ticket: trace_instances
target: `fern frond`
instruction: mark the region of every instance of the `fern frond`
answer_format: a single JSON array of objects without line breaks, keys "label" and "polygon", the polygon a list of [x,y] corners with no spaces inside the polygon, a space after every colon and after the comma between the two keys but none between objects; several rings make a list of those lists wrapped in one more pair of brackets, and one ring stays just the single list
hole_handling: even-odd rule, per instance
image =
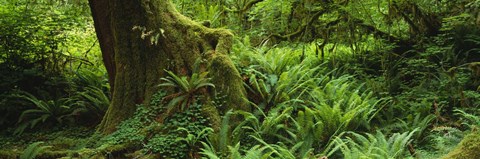
[{"label": "fern frond", "polygon": [[21,156],[20,154],[20,159],[35,159],[37,155],[41,153],[47,149],[52,147],[50,146],[40,146],[45,142],[35,142],[31,144],[22,152]]}]

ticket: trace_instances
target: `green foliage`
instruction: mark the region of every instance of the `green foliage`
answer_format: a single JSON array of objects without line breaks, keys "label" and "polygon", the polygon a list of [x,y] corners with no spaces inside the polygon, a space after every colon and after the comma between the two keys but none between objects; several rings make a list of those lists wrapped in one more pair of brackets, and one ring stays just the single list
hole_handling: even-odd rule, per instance
[{"label": "green foliage", "polygon": [[103,79],[92,72],[84,72],[82,73],[78,73],[76,77],[81,80],[74,81],[78,88],[72,90],[78,91],[69,97],[63,97],[51,99],[46,97],[44,100],[39,99],[30,93],[20,91],[19,95],[11,95],[16,97],[17,101],[25,101],[21,105],[29,106],[19,115],[17,124],[19,124],[14,134],[22,134],[26,128],[32,129],[40,123],[41,123],[45,126],[54,126],[58,124],[73,123],[81,124],[83,120],[88,124],[96,123],[101,120],[110,103],[110,99],[105,92],[106,86],[99,80]]},{"label": "green foliage", "polygon": [[[292,50],[284,49],[275,49],[269,50],[264,46],[252,52],[244,52],[238,55],[240,56],[239,62],[244,62],[248,65],[246,68],[242,68],[242,75],[249,80],[245,82],[246,89],[253,93],[254,98],[250,99],[256,104],[263,109],[267,110],[276,105],[284,101],[289,98],[285,95],[286,90],[282,90],[282,86],[281,75],[290,70],[293,65],[298,64],[294,52],[288,52]],[[263,54],[266,49],[267,51]]]},{"label": "green foliage", "polygon": [[50,100],[48,101],[40,100],[28,93],[24,93],[24,95],[19,95],[20,99],[27,100],[33,104],[34,108],[30,109],[24,111],[19,118],[18,123],[21,125],[13,132],[16,134],[21,134],[29,125],[30,129],[36,126],[40,122],[44,123],[47,121],[61,123],[67,118],[74,114],[77,111],[73,110],[73,112],[68,105],[67,99]]},{"label": "green foliage", "polygon": [[157,86],[162,87],[172,87],[178,90],[176,93],[166,96],[165,99],[170,101],[168,105],[167,114],[169,114],[175,109],[180,108],[180,111],[187,109],[189,105],[194,104],[196,97],[202,89],[209,87],[216,87],[211,83],[209,82],[209,78],[207,78],[208,72],[203,72],[201,73],[195,72],[189,77],[184,76],[180,77],[174,74],[173,72],[165,70],[165,71],[169,75],[165,78],[161,78],[162,83]]},{"label": "green foliage", "polygon": [[[342,76],[342,72],[338,70],[327,71],[329,65],[320,63],[312,52],[304,52],[300,50],[288,47],[282,48],[269,48],[265,46],[254,48],[250,47],[248,36],[241,42],[237,43],[239,50],[234,50],[234,59],[240,69],[247,88],[252,95],[248,97],[257,109],[253,112],[238,111],[228,112],[224,115],[219,132],[211,137],[211,142],[204,143],[204,154],[211,156],[222,157],[229,156],[236,152],[228,151],[227,146],[234,147],[239,143],[243,143],[240,152],[249,150],[256,145],[263,145],[268,148],[260,154],[271,154],[275,157],[296,156],[308,156],[319,152],[330,143],[332,138],[344,131],[362,129],[369,129],[370,122],[382,108],[387,100],[378,98],[362,84],[355,83],[353,76]],[[235,123],[229,120],[240,118],[240,122]],[[256,147],[257,150],[263,147]]]},{"label": "green foliage", "polygon": [[147,126],[156,124],[154,119],[159,110],[151,109],[143,105],[138,105],[133,117],[122,122],[118,127],[116,131],[105,138],[103,140],[104,143],[115,145],[126,143],[141,143],[145,139],[146,135],[143,131],[143,128]]},{"label": "green foliage", "polygon": [[88,103],[90,103],[86,106],[89,111],[94,113],[99,117],[103,116],[107,109],[110,104],[110,100],[109,99],[104,92],[105,91],[98,89],[100,88],[92,87],[87,87],[84,92],[79,93],[79,95],[83,97],[86,101]]},{"label": "green foliage", "polygon": [[56,101],[66,97],[73,92],[75,87],[71,80],[73,70],[81,68],[92,68],[100,66],[99,49],[91,20],[87,2],[85,1],[34,1],[17,0],[19,1],[2,1],[0,8],[0,22],[3,26],[0,30],[0,75],[0,95],[2,99],[0,103],[1,116],[0,125],[4,127],[14,126],[15,122],[11,122],[19,118],[22,112],[29,108],[25,103],[19,102],[17,97],[11,96],[19,91],[26,91],[38,98]]},{"label": "green foliage", "polygon": [[240,144],[238,143],[233,147],[229,146],[229,150],[231,154],[230,154],[228,158],[232,158],[232,159],[236,158],[241,159],[254,159],[267,158],[268,154],[262,154],[262,150],[263,152],[265,148],[259,148],[261,147],[257,145],[246,151],[245,155],[243,155],[239,152],[240,148]]},{"label": "green foliage", "polygon": [[[480,126],[477,108],[480,104],[480,76],[479,57],[480,37],[478,0],[429,2],[424,0],[408,1],[400,0],[382,1],[360,0],[356,1],[248,0],[225,0],[209,1],[175,0],[177,9],[208,27],[225,27],[233,30],[239,38],[232,49],[230,55],[241,74],[253,111],[224,111],[219,131],[213,131],[201,110],[205,103],[214,105],[223,110],[222,105],[228,104],[221,92],[210,92],[214,86],[207,77],[207,73],[194,70],[192,74],[182,75],[167,71],[159,86],[166,91],[154,94],[149,104],[139,106],[133,117],[120,124],[117,131],[96,143],[93,147],[104,148],[130,144],[142,149],[142,154],[159,154],[163,158],[213,158],[318,158],[326,154],[334,158],[405,158],[405,145],[412,144],[420,158],[427,157],[437,158],[451,150],[461,139],[467,130],[476,130]],[[110,104],[105,72],[97,68],[101,62],[92,24],[85,1],[20,1],[0,1],[0,23],[4,26],[0,31],[0,125],[14,125],[13,119],[18,119],[16,133],[21,134],[28,128],[63,126],[68,120],[77,125],[81,121],[94,124],[100,120]],[[76,140],[65,139],[52,144],[68,147]],[[19,91],[30,92],[18,98],[12,95]],[[207,94],[214,95],[213,99],[201,97]],[[43,138],[41,134],[29,138]]]},{"label": "green foliage", "polygon": [[[228,146],[229,151],[228,156],[227,156],[223,158],[231,159],[263,159],[270,158],[270,157],[272,153],[265,153],[265,151],[266,147],[262,147],[258,145],[255,146],[246,151],[244,156],[240,150],[240,143],[238,143],[234,146]],[[207,157],[209,159],[219,159],[223,157],[221,157],[217,156],[217,155],[212,148],[207,145],[208,144],[203,143],[206,148],[202,149],[201,153]]]},{"label": "green foliage", "polygon": [[51,148],[51,146],[40,146],[45,142],[37,142],[30,144],[23,152],[20,157],[20,159],[32,159],[36,158],[36,156],[44,151],[49,148]]},{"label": "green foliage", "polygon": [[163,158],[186,158],[188,153],[188,148],[186,144],[183,144],[177,140],[176,141],[177,137],[173,135],[156,135],[149,141],[149,145],[145,147],[153,152],[161,154]]},{"label": "green foliage", "polygon": [[388,138],[383,133],[379,131],[375,134],[368,134],[363,135],[353,132],[349,132],[344,135],[348,135],[345,139],[335,138],[335,146],[330,153],[331,154],[339,149],[342,153],[343,157],[341,157],[347,159],[370,158],[405,158],[405,151],[407,146],[411,141],[412,136],[416,130],[411,132],[395,133]]},{"label": "green foliage", "polygon": [[107,79],[105,70],[101,69],[79,69],[74,72],[75,76],[72,77],[72,81],[79,90],[81,90],[84,88],[90,87],[94,87],[98,89],[105,90],[109,89],[109,87]]},{"label": "green foliage", "polygon": [[210,24],[206,27],[218,28],[216,27],[221,27],[225,24],[223,24],[225,13],[224,8],[225,2],[222,2],[225,0],[217,1],[200,1],[180,0],[174,0],[174,3],[182,14],[187,16],[199,22],[207,22]]},{"label": "green foliage", "polygon": [[200,141],[205,140],[206,136],[212,132],[212,128],[209,128],[209,124],[207,118],[203,117],[201,110],[201,105],[195,103],[186,110],[182,112],[178,112],[165,120],[163,125],[157,128],[156,132],[162,132],[155,135],[150,139],[149,139],[145,146],[145,151],[157,153],[161,154],[163,158],[185,158],[195,156],[199,149],[200,145]]},{"label": "green foliage", "polygon": [[[252,149],[254,145],[263,144],[269,147],[267,152],[280,153],[286,153],[285,148],[293,156],[307,156],[313,152],[320,151],[323,146],[327,146],[331,138],[345,131],[368,127],[372,119],[376,114],[379,105],[383,100],[372,97],[372,93],[367,91],[361,91],[362,87],[350,87],[354,84],[348,82],[349,77],[342,76],[337,79],[331,80],[327,78],[319,78],[325,80],[320,82],[317,92],[311,92],[306,96],[302,96],[306,99],[312,100],[312,102],[306,103],[299,99],[286,101],[278,104],[267,112],[259,108],[258,115],[254,113],[242,111],[229,112],[224,116],[220,130],[214,139],[209,144],[204,144],[204,154],[219,153],[216,155],[230,155],[234,152],[226,151],[225,147],[229,146],[233,146],[240,142],[244,143],[244,147]],[[239,118],[242,120],[232,127],[230,125],[230,119]],[[225,136],[234,136],[229,138]]]},{"label": "green foliage", "polygon": [[455,114],[458,115],[462,117],[464,121],[461,123],[468,126],[472,129],[474,130],[479,128],[480,126],[480,116],[478,115],[467,113],[464,111],[459,109],[455,109],[457,110],[453,110],[457,113]]},{"label": "green foliage", "polygon": [[199,149],[200,145],[200,141],[202,141],[213,131],[209,126],[208,120],[202,113],[202,105],[197,103],[193,103],[183,111],[164,117],[164,119],[161,123],[159,122],[160,114],[166,115],[165,112],[169,110],[167,103],[165,103],[166,92],[160,91],[153,95],[149,105],[139,105],[133,117],[126,120],[120,124],[115,132],[101,140],[97,145],[101,147],[108,147],[114,145],[125,144],[136,145],[142,148],[142,153],[152,153],[161,154],[161,158],[185,158],[195,156]]},{"label": "green foliage", "polygon": [[190,152],[188,153],[192,153],[195,152],[198,148],[197,146],[199,142],[201,139],[205,139],[206,137],[207,136],[213,132],[213,129],[208,127],[207,127],[203,129],[197,134],[194,133],[185,128],[181,127],[180,127],[176,130],[179,131],[183,131],[186,133],[186,137],[180,137],[175,140],[180,141],[181,141],[186,143],[189,147],[190,148]]},{"label": "green foliage", "polygon": [[163,105],[162,101],[166,93],[161,90],[153,95],[149,106],[142,105],[138,105],[137,109],[132,117],[120,123],[115,132],[109,135],[102,139],[102,142],[97,144],[105,143],[105,145],[117,145],[126,143],[130,143],[139,144],[143,142],[147,135],[144,131],[144,128],[154,129],[159,123],[155,119],[162,110]]},{"label": "green foliage", "polygon": [[70,107],[74,108],[79,110],[78,114],[80,117],[80,119],[87,119],[85,120],[78,120],[77,123],[83,122],[89,124],[96,124],[102,119],[110,104],[110,95],[108,82],[106,81],[105,72],[88,70],[84,69],[80,69],[75,72],[75,76],[71,78],[75,86],[75,90],[69,98]]},{"label": "green foliage", "polygon": [[429,151],[437,152],[436,154],[442,155],[446,154],[454,148],[463,138],[466,134],[457,128],[451,127],[437,127],[433,129],[432,128],[432,132],[427,138],[432,142],[430,143],[431,147],[427,147]]},{"label": "green foliage", "polygon": [[205,139],[207,135],[214,131],[210,128],[206,127],[201,130],[193,130],[191,131],[183,127],[179,127],[176,131],[170,131],[169,134],[163,135],[159,135],[155,136],[150,140],[146,146],[146,150],[161,154],[162,154],[162,157],[169,158],[183,158],[187,157],[190,158],[194,158],[195,153],[199,152],[199,147],[200,141]]},{"label": "green foliage", "polygon": [[315,101],[311,103],[319,110],[322,110],[319,115],[320,118],[324,120],[325,127],[330,134],[334,134],[338,130],[346,129],[355,129],[361,126],[368,128],[370,122],[380,109],[378,106],[381,106],[383,99],[376,99],[370,91],[362,91],[362,85],[356,87],[354,83],[348,82],[351,77],[343,76],[342,77],[326,82],[323,88],[315,89],[312,93]]}]

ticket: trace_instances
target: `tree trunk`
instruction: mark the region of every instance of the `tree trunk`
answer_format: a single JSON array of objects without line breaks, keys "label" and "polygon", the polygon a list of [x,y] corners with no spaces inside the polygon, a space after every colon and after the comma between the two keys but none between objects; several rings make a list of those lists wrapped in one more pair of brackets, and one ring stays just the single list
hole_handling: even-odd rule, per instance
[{"label": "tree trunk", "polygon": [[102,52],[103,61],[106,68],[108,74],[111,93],[112,95],[113,93],[115,74],[115,69],[114,52],[112,31],[109,26],[110,18],[110,13],[105,11],[109,9],[108,1],[89,0],[91,1],[89,3],[93,18],[95,23],[94,24],[96,30],[97,38],[99,39],[101,52]]},{"label": "tree trunk", "polygon": [[[115,131],[116,127],[120,122],[133,115],[137,104],[147,104],[151,96],[158,90],[159,79],[165,74],[164,70],[170,70],[180,75],[191,75],[194,62],[198,59],[209,61],[203,66],[213,80],[217,90],[227,96],[227,109],[237,109],[248,110],[245,93],[240,75],[227,55],[230,50],[234,36],[228,30],[207,28],[193,21],[177,12],[170,0],[110,0],[104,3],[95,2],[95,0],[89,0],[94,18],[98,37],[107,36],[100,30],[111,30],[111,36],[105,39],[100,38],[100,46],[113,45],[113,54],[106,57],[114,57],[113,65],[106,64],[106,68],[114,66],[114,77],[110,78],[114,82],[113,93],[111,104],[100,125],[98,130],[105,134]],[[107,21],[100,21],[103,19],[94,16],[108,15]],[[97,6],[102,4],[107,5],[103,10]],[[111,52],[101,52],[105,55]],[[109,39],[113,43],[108,43]],[[212,110],[212,107],[206,109]]]}]

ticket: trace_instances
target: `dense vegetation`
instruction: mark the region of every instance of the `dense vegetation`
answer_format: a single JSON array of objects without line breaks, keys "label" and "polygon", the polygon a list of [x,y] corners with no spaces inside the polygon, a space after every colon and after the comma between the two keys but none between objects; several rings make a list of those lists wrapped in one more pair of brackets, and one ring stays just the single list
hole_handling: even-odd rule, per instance
[{"label": "dense vegetation", "polygon": [[[228,28],[235,34],[233,47],[229,55],[242,79],[250,109],[229,110],[230,100],[215,84],[209,73],[204,71],[201,58],[192,64],[193,70],[185,76],[166,69],[165,77],[159,78],[158,91],[144,104],[137,105],[133,116],[122,122],[113,133],[106,135],[95,131],[110,105],[112,94],[87,0],[72,0],[54,1],[0,0],[0,128],[0,158],[229,158],[233,159],[276,158],[456,158],[475,158],[479,156],[480,92],[480,0],[437,1],[415,0],[395,0],[381,1],[367,0],[343,1],[281,0],[217,0],[213,1],[173,0],[179,12],[209,28]],[[141,30],[138,36],[152,43],[158,43],[158,36],[152,36],[138,25],[131,32]],[[213,111],[220,116],[210,116]]]}]

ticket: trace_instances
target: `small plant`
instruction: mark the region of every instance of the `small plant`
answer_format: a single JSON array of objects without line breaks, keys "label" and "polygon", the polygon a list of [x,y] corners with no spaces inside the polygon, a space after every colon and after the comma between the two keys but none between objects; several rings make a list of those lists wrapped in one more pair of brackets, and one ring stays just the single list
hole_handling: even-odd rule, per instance
[{"label": "small plant", "polygon": [[178,131],[182,131],[186,133],[186,137],[179,137],[175,140],[178,141],[185,142],[189,147],[189,151],[188,153],[190,158],[194,158],[194,153],[198,151],[199,149],[200,148],[196,145],[198,144],[200,140],[204,139],[210,134],[213,132],[213,129],[209,127],[207,127],[202,130],[198,133],[192,132],[185,128],[181,127],[176,130]]},{"label": "small plant", "polygon": [[21,125],[15,130],[14,134],[22,134],[25,129],[29,126],[32,128],[36,126],[39,122],[44,123],[50,121],[58,123],[63,123],[64,119],[72,115],[72,112],[75,112],[75,110],[71,110],[67,103],[68,101],[67,99],[63,98],[56,100],[49,100],[47,101],[41,100],[30,94],[25,92],[24,95],[20,95],[20,98],[26,100],[30,102],[36,107],[23,111],[19,118],[18,122]]},{"label": "small plant", "polygon": [[222,157],[218,155],[215,151],[213,147],[205,143],[201,143],[203,144],[205,148],[202,148],[202,150],[201,154],[205,155],[207,159],[218,159],[222,158],[233,159],[266,159],[271,157],[272,153],[273,152],[268,152],[266,151],[267,147],[258,145],[256,145],[247,150],[246,151],[244,155],[242,155],[241,146],[240,148],[240,143],[238,143],[234,146],[228,146],[229,151],[227,155],[226,153],[226,157]]},{"label": "small plant", "polygon": [[209,81],[210,79],[206,77],[209,72],[198,73],[194,73],[189,77],[184,76],[180,77],[176,75],[170,71],[166,70],[165,71],[169,75],[165,78],[160,79],[164,82],[158,85],[160,87],[171,87],[175,88],[179,92],[164,97],[165,100],[171,100],[168,104],[167,114],[170,114],[175,107],[179,107],[181,111],[187,109],[190,105],[194,103],[196,99],[196,95],[198,95],[202,89],[209,87],[216,87],[211,83]]},{"label": "small plant", "polygon": [[132,117],[120,123],[121,124],[117,127],[117,131],[102,139],[102,142],[105,143],[115,145],[127,143],[133,143],[137,144],[142,142],[146,138],[146,134],[141,131],[150,124],[155,124],[154,120],[155,116],[156,111],[148,108],[149,107],[140,104]]},{"label": "small plant", "polygon": [[30,144],[22,153],[19,159],[35,159],[37,155],[41,153],[47,149],[52,147],[50,146],[40,146],[45,142],[37,142]]},{"label": "small plant", "polygon": [[200,141],[205,141],[207,136],[213,131],[209,126],[207,118],[203,117],[201,110],[201,105],[195,103],[190,107],[186,110],[181,112],[176,113],[171,116],[166,118],[162,125],[152,132],[155,134],[152,138],[147,135],[144,141],[148,141],[144,145],[144,150],[147,152],[151,152],[161,154],[161,158],[197,158],[199,154],[197,152],[199,148]]},{"label": "small plant", "polygon": [[476,129],[480,128],[480,116],[468,113],[465,112],[465,111],[458,109],[457,109],[453,111],[457,113],[455,114],[458,115],[462,117],[462,118],[466,120],[462,124],[469,126],[472,129]]},{"label": "small plant", "polygon": [[146,137],[146,133],[142,132],[144,128],[151,126],[155,127],[159,124],[154,120],[157,116],[162,110],[162,100],[166,92],[160,91],[154,94],[153,93],[149,106],[143,105],[138,105],[136,110],[133,116],[125,121],[121,122],[116,131],[101,140],[104,143],[115,145],[126,143],[133,143],[140,144]]},{"label": "small plant", "polygon": [[441,126],[439,127],[435,127],[432,131],[432,132],[428,137],[432,143],[431,142],[432,146],[437,154],[446,154],[454,148],[457,144],[461,142],[461,140],[465,137],[466,133],[461,131],[457,128],[451,127]]},{"label": "small plant", "polygon": [[190,154],[189,155],[189,150],[188,145],[182,142],[177,140],[177,135],[179,134],[173,133],[171,134],[158,134],[149,139],[149,141],[145,146],[144,150],[148,151],[146,152],[151,152],[160,154],[162,158],[188,158]]},{"label": "small plant", "polygon": [[379,159],[383,159],[387,158],[391,159],[400,158],[405,158],[404,153],[407,146],[411,141],[411,138],[416,130],[410,132],[398,133],[393,134],[391,137],[387,138],[386,135],[379,131],[375,134],[371,134],[367,133],[363,135],[353,132],[348,132],[344,135],[352,135],[345,138],[346,139],[336,138],[334,140],[336,147],[331,150],[328,156],[330,156],[336,151],[340,148],[343,158],[348,159],[368,158]]},{"label": "small plant", "polygon": [[107,79],[104,78],[102,74],[106,74],[100,70],[92,71],[94,70],[83,69],[79,69],[79,70],[75,72],[76,77],[75,75],[72,79],[76,86],[80,88],[86,88],[90,87],[101,88],[109,87],[108,82],[107,84]]},{"label": "small plant", "polygon": [[370,122],[376,115],[381,108],[382,103],[386,100],[374,97],[372,92],[364,89],[362,84],[359,85],[349,81],[352,77],[347,76],[343,76],[336,79],[328,80],[330,79],[322,79],[319,83],[319,87],[310,92],[312,99],[310,103],[314,107],[316,112],[315,115],[323,124],[324,139],[328,140],[332,137],[346,131],[352,131],[361,128],[369,129]]},{"label": "small plant", "polygon": [[87,113],[94,114],[94,115],[97,119],[101,119],[110,105],[110,100],[108,96],[106,95],[104,91],[96,87],[85,87],[85,91],[81,92],[79,92],[74,100],[76,102],[73,104],[81,108],[84,108]]}]

